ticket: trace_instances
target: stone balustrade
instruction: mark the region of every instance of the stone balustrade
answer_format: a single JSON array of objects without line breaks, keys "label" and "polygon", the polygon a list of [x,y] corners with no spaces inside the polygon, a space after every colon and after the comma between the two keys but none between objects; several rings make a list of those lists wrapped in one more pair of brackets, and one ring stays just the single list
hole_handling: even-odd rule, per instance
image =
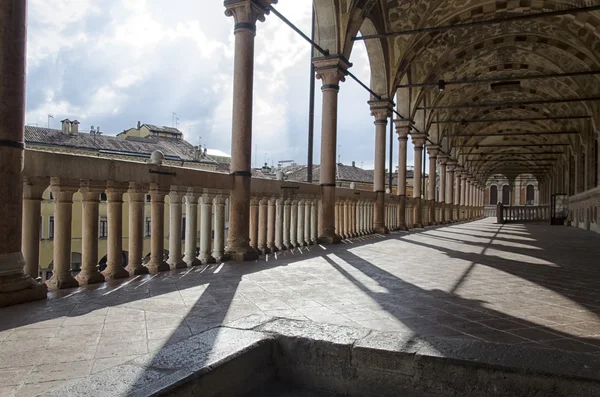
[{"label": "stone balustrade", "polygon": [[[40,266],[40,208],[44,192],[50,189],[53,205],[52,276],[46,283],[51,288],[62,289],[149,273],[154,274],[169,270],[229,260],[226,246],[228,237],[228,204],[233,178],[227,174],[177,167],[30,150],[26,152],[24,188],[23,247],[27,275],[38,278]],[[248,225],[251,249],[264,254],[316,244],[319,236],[319,218],[321,185],[265,179],[252,179]],[[375,233],[374,221],[377,196],[375,192],[343,188],[336,188],[335,231],[342,240]],[[446,204],[424,201],[417,207],[415,198],[405,198],[405,223],[410,227],[415,224],[415,210],[419,207],[424,226],[438,224],[440,219],[430,219],[430,215],[445,211],[456,220],[459,213],[467,211]],[[390,231],[404,230],[401,215],[403,201],[398,196],[386,195],[383,214],[386,229]],[[81,211],[81,269],[71,269],[73,226],[73,211]],[[99,221],[100,207],[106,214],[106,268],[101,272],[99,268]],[[143,243],[149,239],[149,255],[145,255]],[[74,196],[78,205],[74,207]]]},{"label": "stone balustrade", "polygon": [[599,216],[600,198],[600,186],[595,188],[569,197],[568,200],[569,216],[568,218],[572,226],[587,230],[593,231],[600,234],[600,220]]},{"label": "stone balustrade", "polygon": [[547,206],[502,206],[501,214],[503,222],[520,222],[543,221],[550,220],[550,208]]}]

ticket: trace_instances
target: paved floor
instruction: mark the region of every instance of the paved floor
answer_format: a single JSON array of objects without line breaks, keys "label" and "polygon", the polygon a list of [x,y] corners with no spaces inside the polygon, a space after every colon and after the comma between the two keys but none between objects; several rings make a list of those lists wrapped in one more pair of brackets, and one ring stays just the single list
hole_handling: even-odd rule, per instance
[{"label": "paved floor", "polygon": [[395,233],[387,237],[373,236],[346,242],[336,247],[312,247],[266,258],[255,263],[214,265],[137,278],[56,293],[47,301],[27,304],[0,310],[0,397],[35,396],[73,379],[83,377],[129,360],[215,326],[233,321],[251,314],[261,314],[383,330],[409,330],[420,335],[478,339],[494,343],[523,344],[546,348],[600,354],[600,236],[583,230],[537,224],[499,226],[487,220],[407,234]]}]

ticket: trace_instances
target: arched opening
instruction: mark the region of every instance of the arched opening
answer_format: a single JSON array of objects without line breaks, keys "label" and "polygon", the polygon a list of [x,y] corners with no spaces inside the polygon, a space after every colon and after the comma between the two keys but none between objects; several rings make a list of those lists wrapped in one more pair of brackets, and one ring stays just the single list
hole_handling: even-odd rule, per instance
[{"label": "arched opening", "polygon": [[529,184],[526,188],[526,205],[534,205],[535,197],[535,190],[533,185]]},{"label": "arched opening", "polygon": [[496,205],[498,202],[498,188],[496,185],[492,185],[490,189],[490,205]]},{"label": "arched opening", "polygon": [[508,185],[504,185],[502,189],[502,204],[505,205],[510,205],[510,189]]}]

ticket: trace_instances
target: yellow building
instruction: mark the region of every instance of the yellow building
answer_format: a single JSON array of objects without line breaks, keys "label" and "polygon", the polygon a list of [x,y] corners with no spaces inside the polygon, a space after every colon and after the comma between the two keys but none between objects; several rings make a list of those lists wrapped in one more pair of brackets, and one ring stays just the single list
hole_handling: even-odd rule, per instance
[{"label": "yellow building", "polygon": [[[207,155],[205,150],[192,145],[183,139],[183,134],[178,129],[144,124],[115,136],[104,135],[96,130],[84,133],[79,131],[79,121],[62,120],[62,130],[29,126],[25,128],[26,149],[31,150],[78,154],[111,158],[137,162],[149,162],[153,152],[160,151],[164,156],[163,164],[216,171],[219,165],[218,161]],[[49,187],[43,195],[40,224],[41,231],[40,258],[41,276],[45,281],[52,269],[54,228],[54,201]],[[72,260],[71,267],[74,273],[78,272],[81,264],[82,240],[82,195],[78,191],[73,197],[72,232]],[[102,271],[106,261],[107,245],[107,196],[103,192],[100,196],[99,221],[99,245],[98,262]],[[123,197],[123,242],[124,253],[123,264],[127,263],[128,231],[128,196],[126,192]],[[150,196],[146,195],[144,255],[150,256]],[[164,227],[165,247],[168,247],[169,231],[169,221],[168,206],[166,206]],[[182,250],[185,237],[185,206],[183,206],[182,239]],[[226,223],[229,216],[226,210]],[[198,216],[198,226],[200,223],[200,216]],[[168,195],[165,202],[168,204]]]}]

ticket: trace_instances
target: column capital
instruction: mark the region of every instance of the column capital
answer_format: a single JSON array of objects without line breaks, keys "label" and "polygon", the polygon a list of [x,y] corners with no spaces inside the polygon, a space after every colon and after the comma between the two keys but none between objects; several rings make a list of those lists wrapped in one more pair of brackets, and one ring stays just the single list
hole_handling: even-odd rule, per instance
[{"label": "column capital", "polygon": [[455,170],[458,164],[456,160],[450,159],[447,162],[447,171],[451,173],[453,173]]},{"label": "column capital", "polygon": [[395,126],[396,132],[399,136],[398,140],[407,140],[413,125],[413,122],[409,120],[403,119],[396,119],[394,120],[393,121]]},{"label": "column capital", "polygon": [[455,174],[455,176],[459,176],[460,178],[461,174],[466,170],[461,165],[457,165],[454,170]]},{"label": "column capital", "polygon": [[23,198],[30,200],[42,200],[43,192],[48,188],[49,184],[49,178],[33,177],[23,177]]},{"label": "column capital", "polygon": [[437,158],[441,149],[442,148],[438,145],[432,144],[427,144],[426,148],[430,158]]},{"label": "column capital", "polygon": [[439,164],[444,165],[446,165],[449,159],[449,157],[448,155],[444,153],[439,153],[437,157]]},{"label": "column capital", "polygon": [[178,203],[182,203],[183,197],[187,195],[189,190],[185,187],[176,185],[174,185],[170,187],[169,196],[169,203],[173,203],[174,204]]},{"label": "column capital", "polygon": [[99,202],[100,200],[99,195],[106,190],[106,184],[101,182],[95,181],[82,181],[80,187],[79,191],[83,197],[83,201],[90,202]]},{"label": "column capital", "polygon": [[387,119],[392,115],[393,102],[389,100],[377,100],[367,101],[370,107],[371,115],[375,117],[375,123],[387,123]]},{"label": "column capital", "polygon": [[150,186],[148,193],[149,193],[152,199],[152,201],[164,201],[165,196],[169,194],[169,189],[163,187],[156,183],[151,183]]},{"label": "column capital", "polygon": [[223,205],[223,207],[226,203],[226,197],[222,195],[216,195],[213,199],[213,204],[216,205]]},{"label": "column capital", "polygon": [[128,192],[127,190],[129,202],[145,202],[145,197],[148,191],[148,186],[135,182],[130,182]]},{"label": "column capital", "polygon": [[428,134],[420,133],[411,133],[411,135],[412,141],[415,147],[415,149],[423,149],[423,147],[426,141],[427,135]]},{"label": "column capital", "polygon": [[50,185],[53,196],[55,201],[59,202],[64,201],[72,202],[72,198],[73,194],[79,190],[80,180],[62,179],[63,178],[52,177],[50,181]]},{"label": "column capital", "polygon": [[269,12],[267,6],[272,3],[277,3],[277,0],[272,1],[262,0],[225,0],[224,5],[226,8],[225,15],[229,17],[234,17],[235,24],[234,31],[236,32],[244,30],[249,31],[255,34],[256,30],[256,22],[258,21],[265,22],[265,17]]},{"label": "column capital", "polygon": [[128,183],[108,181],[106,190],[108,202],[122,202],[123,195],[128,189]]},{"label": "column capital", "polygon": [[353,65],[342,56],[337,55],[315,58],[311,59],[315,68],[316,78],[323,81],[322,91],[331,90],[339,91],[339,83],[345,81],[346,71]]}]

